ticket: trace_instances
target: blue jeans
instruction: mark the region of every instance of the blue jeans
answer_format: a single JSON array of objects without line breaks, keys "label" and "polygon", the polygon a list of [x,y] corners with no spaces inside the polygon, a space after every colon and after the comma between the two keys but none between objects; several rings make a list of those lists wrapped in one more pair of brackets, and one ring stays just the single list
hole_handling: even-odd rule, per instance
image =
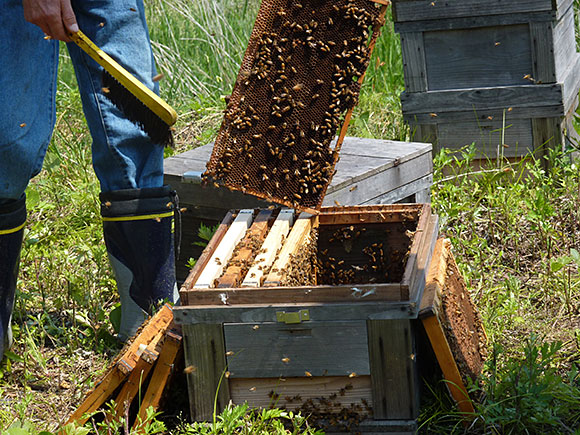
[{"label": "blue jeans", "polygon": [[[0,204],[14,201],[22,197],[30,179],[39,173],[54,128],[56,108],[55,104],[58,62],[58,41],[44,40],[44,35],[40,28],[23,20],[22,0],[2,0],[0,12]],[[139,128],[125,118],[122,114],[103,94],[101,80],[102,68],[73,43],[68,43],[68,49],[74,66],[85,115],[92,138],[92,152],[93,166],[103,192],[125,189],[160,187],[163,182],[163,148],[153,144]],[[101,48],[148,86],[158,92],[158,86],[152,79],[156,74],[142,0],[73,0],[73,6],[80,29]]]}]

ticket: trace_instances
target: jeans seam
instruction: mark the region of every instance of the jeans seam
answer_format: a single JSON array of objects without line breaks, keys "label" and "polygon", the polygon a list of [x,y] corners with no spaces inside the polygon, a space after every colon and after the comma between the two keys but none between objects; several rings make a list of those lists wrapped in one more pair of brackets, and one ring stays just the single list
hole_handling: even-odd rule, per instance
[{"label": "jeans seam", "polygon": [[[94,78],[90,71],[88,63],[86,61],[86,57],[85,53],[81,53],[81,59],[88,74],[93,96],[95,100],[101,122],[102,127],[108,149],[113,152],[116,160],[119,161],[119,152],[116,148],[111,145],[106,124],[104,120],[104,113],[101,107],[101,103],[99,99],[99,95],[96,90],[94,82]],[[128,185],[130,183],[130,179],[125,170],[123,176]]]}]

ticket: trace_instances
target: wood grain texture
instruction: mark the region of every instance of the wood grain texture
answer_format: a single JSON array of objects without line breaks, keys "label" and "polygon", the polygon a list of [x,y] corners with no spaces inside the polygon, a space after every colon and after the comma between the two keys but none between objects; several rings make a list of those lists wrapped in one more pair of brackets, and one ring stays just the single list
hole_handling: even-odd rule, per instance
[{"label": "wood grain texture", "polygon": [[225,304],[230,305],[259,303],[268,304],[275,304],[282,301],[292,303],[312,303],[343,302],[363,300],[368,301],[401,301],[401,283],[386,284],[366,284],[346,286],[318,286],[296,287],[270,287],[248,288],[216,289],[194,289],[187,291],[187,297],[195,306]]},{"label": "wood grain texture", "polygon": [[316,227],[318,221],[317,217],[303,212],[295,222],[288,236],[279,252],[270,272],[265,279],[263,285],[268,287],[271,286],[278,286],[283,278],[282,274],[289,262],[291,256],[296,254],[300,248],[308,243],[312,229]]},{"label": "wood grain texture", "polygon": [[298,311],[304,309],[309,310],[311,319],[323,321],[340,319],[345,320],[378,319],[393,319],[416,318],[418,307],[417,303],[408,301],[398,302],[374,301],[375,302],[358,301],[346,303],[283,303],[264,305],[258,303],[234,305],[214,305],[175,307],[175,322],[182,325],[191,324],[234,323],[247,323],[276,322],[276,311]]},{"label": "wood grain texture", "polygon": [[235,217],[233,213],[228,212],[222,221],[218,228],[198,259],[195,265],[188,276],[183,285],[180,294],[182,305],[186,305],[190,303],[187,299],[187,295],[183,293],[183,290],[188,290],[192,288],[196,282],[213,255],[215,250],[227,232],[231,223],[232,223]]},{"label": "wood grain texture", "polygon": [[434,2],[430,0],[393,0],[393,6],[395,21],[400,22],[409,21],[432,20],[491,15],[516,14],[534,12],[552,12],[553,6],[551,0],[519,0],[515,1],[495,0],[490,0],[483,2],[476,0],[450,0],[443,2]]},{"label": "wood grain texture", "polygon": [[460,412],[464,413],[468,418],[473,415],[475,411],[473,405],[466,388],[463,382],[458,368],[448,343],[442,326],[437,316],[431,316],[421,319],[435,353],[439,365],[442,371],[451,395],[456,402]]},{"label": "wood grain texture", "polygon": [[533,22],[554,22],[554,13],[550,11],[530,12],[514,14],[487,15],[452,18],[448,18],[436,20],[428,20],[399,22],[395,22],[395,31],[398,33],[437,31],[448,30],[471,29],[492,26],[508,26],[522,24],[527,24]]},{"label": "wood grain texture", "polygon": [[418,264],[418,257],[423,248],[425,240],[428,235],[431,216],[431,206],[428,204],[423,204],[418,218],[414,236],[409,251],[405,267],[405,271],[401,283],[409,288],[409,297],[413,295],[416,297],[415,280],[415,276],[419,271]]},{"label": "wood grain texture", "polygon": [[374,419],[413,419],[418,416],[419,406],[419,382],[416,364],[416,356],[413,326],[410,320],[382,320],[367,322],[373,402],[373,413]]},{"label": "wood grain texture", "polygon": [[240,244],[242,247],[232,259],[231,263],[220,278],[217,279],[216,288],[230,288],[237,287],[240,283],[243,277],[244,265],[247,262],[255,255],[253,247],[255,243],[263,242],[269,227],[272,216],[272,210],[261,210],[254,220],[246,235]]},{"label": "wood grain texture", "polygon": [[249,269],[242,282],[241,287],[260,287],[263,278],[270,269],[276,258],[278,252],[282,245],[282,241],[286,238],[294,221],[294,210],[288,209],[281,210],[276,220],[272,226],[260,250],[260,253],[255,257],[253,265]]},{"label": "wood grain texture", "polygon": [[191,418],[197,421],[211,421],[214,410],[214,400],[217,391],[217,413],[221,412],[228,403],[230,398],[228,380],[224,375],[226,368],[225,345],[222,324],[189,324],[183,325],[184,347],[184,355],[186,368]]},{"label": "wood grain texture", "polygon": [[438,236],[438,215],[431,215],[427,227],[426,231],[423,236],[422,244],[417,256],[416,266],[416,273],[412,275],[409,285],[409,294],[408,299],[414,301],[420,302],[423,291],[425,286],[426,278],[432,258],[433,252]]},{"label": "wood grain texture", "polygon": [[[88,419],[86,416],[99,409],[129,375],[129,372],[119,370],[119,365],[115,365],[102,377],[93,389],[85,398],[80,405],[69,418],[66,424],[75,423],[80,426],[84,425]],[[59,435],[66,435],[63,430]]]},{"label": "wood grain texture", "polygon": [[425,46],[422,32],[408,32],[401,34],[401,45],[403,61],[403,66],[405,85],[406,92],[422,92],[428,90],[427,81],[427,68]]},{"label": "wood grain texture", "polygon": [[147,413],[147,409],[150,407],[157,411],[166,388],[172,375],[175,363],[182,351],[182,339],[181,335],[175,331],[167,331],[159,356],[152,373],[150,382],[141,402],[139,409],[138,417],[135,421],[133,428],[134,434],[146,434],[145,428]]},{"label": "wood grain texture", "polygon": [[[230,384],[232,400],[235,404],[242,404],[247,402],[250,407],[263,408],[268,408],[272,405],[285,408],[289,410],[296,410],[308,399],[315,400],[322,397],[327,399],[336,393],[335,401],[339,404],[336,410],[356,404],[360,404],[363,398],[372,406],[371,381],[369,376],[351,377],[325,377],[269,379],[231,379]],[[271,398],[272,390],[277,396]],[[300,399],[291,400],[299,395]],[[339,393],[344,390],[344,396]]]},{"label": "wood grain texture", "polygon": [[433,182],[433,175],[428,175],[415,181],[414,181],[390,192],[378,196],[369,200],[362,204],[391,204],[397,201],[397,198],[403,198],[403,202],[418,203],[430,203],[431,201],[430,193]]},{"label": "wood grain texture", "polygon": [[253,219],[254,209],[245,209],[239,211],[236,217],[221,240],[197,279],[193,285],[194,288],[209,288],[214,287],[214,282],[221,274],[223,269],[230,259],[237,244],[244,236],[250,226]]},{"label": "wood grain texture", "polygon": [[366,323],[363,319],[359,321],[335,321],[325,322],[309,321],[294,325],[288,325],[281,323],[261,323],[257,329],[254,324],[224,324],[224,332],[227,351],[234,354],[227,357],[230,380],[236,378],[263,378],[327,376],[347,376],[353,373],[357,375],[369,375]]},{"label": "wood grain texture", "polygon": [[493,157],[497,155],[498,146],[502,144],[508,145],[499,149],[499,154],[508,157],[523,156],[533,149],[532,119],[513,120],[504,124],[501,120],[494,120],[486,122],[464,122],[439,124],[438,129],[439,134],[438,143],[439,147],[443,146],[452,149],[458,149],[475,142],[478,152],[477,158]]},{"label": "wood grain texture", "polygon": [[[414,126],[418,124],[414,137],[418,139],[422,137],[419,131],[420,127],[431,126],[435,127],[439,124],[445,123],[468,122],[485,125],[491,121],[501,122],[505,119],[507,125],[511,124],[513,120],[528,119],[538,117],[556,117],[564,115],[564,109],[563,105],[547,106],[538,105],[533,107],[517,107],[511,106],[499,109],[475,108],[466,112],[458,112],[418,113],[410,114],[404,117],[405,121],[410,122]],[[433,141],[432,137],[426,134],[425,138]]]},{"label": "wood grain texture", "polygon": [[539,23],[529,23],[529,32],[531,44],[532,64],[533,68],[531,74],[536,83],[556,83],[556,67],[554,55],[554,43],[552,27],[552,23],[548,22],[541,22]]},{"label": "wood grain texture", "polygon": [[436,91],[421,93],[405,93],[401,94],[403,113],[412,116],[413,113],[437,113],[451,111],[467,111],[472,112],[474,107],[478,110],[485,109],[502,109],[512,107],[532,107],[539,104],[548,106],[563,105],[562,88],[560,84],[546,84],[542,85],[500,86],[492,88],[479,88]]},{"label": "wood grain texture", "polygon": [[432,259],[427,276],[425,289],[421,301],[419,314],[419,318],[430,316],[437,315],[440,309],[441,297],[441,292],[445,284],[447,269],[447,260],[450,254],[451,245],[449,240],[444,238],[439,238],[436,243],[433,253]]},{"label": "wood grain texture", "polygon": [[384,169],[376,167],[363,176],[350,176],[341,188],[328,192],[324,200],[323,205],[334,205],[335,201],[343,205],[352,205],[368,203],[372,203],[371,199],[393,192],[392,195],[397,201],[405,197],[394,193],[398,188],[406,186],[423,177],[432,174],[432,157],[431,146],[426,148],[424,153],[417,156],[414,159],[403,162],[397,162]]}]

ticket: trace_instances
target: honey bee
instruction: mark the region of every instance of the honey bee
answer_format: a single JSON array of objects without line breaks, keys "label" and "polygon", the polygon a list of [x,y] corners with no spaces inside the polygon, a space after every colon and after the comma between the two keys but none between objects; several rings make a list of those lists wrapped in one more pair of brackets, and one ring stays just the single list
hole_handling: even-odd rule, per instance
[{"label": "honey bee", "polygon": [[191,365],[186,367],[185,367],[183,371],[184,374],[188,374],[196,372],[197,368],[196,366]]},{"label": "honey bee", "polygon": [[281,359],[282,362],[287,364],[288,363],[290,362],[290,358],[286,357],[285,357]]}]

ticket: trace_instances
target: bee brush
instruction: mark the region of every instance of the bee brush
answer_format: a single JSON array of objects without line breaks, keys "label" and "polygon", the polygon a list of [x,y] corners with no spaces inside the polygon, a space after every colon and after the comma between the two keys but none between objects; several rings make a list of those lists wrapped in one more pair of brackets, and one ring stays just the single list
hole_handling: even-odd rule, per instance
[{"label": "bee brush", "polygon": [[70,34],[71,39],[84,51],[100,65],[104,68],[103,75],[103,88],[108,99],[124,113],[126,117],[141,128],[151,139],[154,143],[164,146],[173,146],[173,137],[170,127],[177,121],[177,114],[174,109],[97,46],[85,35],[80,31]]}]

